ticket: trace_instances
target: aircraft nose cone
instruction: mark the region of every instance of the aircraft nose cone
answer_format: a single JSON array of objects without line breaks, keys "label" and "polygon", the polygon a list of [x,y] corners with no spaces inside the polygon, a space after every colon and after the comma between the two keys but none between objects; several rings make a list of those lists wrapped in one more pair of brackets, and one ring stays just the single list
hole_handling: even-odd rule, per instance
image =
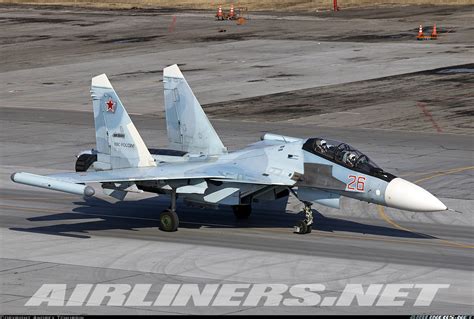
[{"label": "aircraft nose cone", "polygon": [[437,198],[429,192],[422,188],[410,182],[400,178],[396,178],[390,181],[385,191],[385,201],[387,206],[416,212],[427,212],[447,210],[447,207]]}]

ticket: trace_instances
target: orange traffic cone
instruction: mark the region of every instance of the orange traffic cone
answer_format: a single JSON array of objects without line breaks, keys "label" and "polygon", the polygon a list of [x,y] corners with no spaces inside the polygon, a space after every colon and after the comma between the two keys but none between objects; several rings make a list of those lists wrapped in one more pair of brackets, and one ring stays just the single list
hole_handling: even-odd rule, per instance
[{"label": "orange traffic cone", "polygon": [[436,24],[434,24],[433,29],[431,34],[431,38],[432,40],[436,40],[437,39],[437,35]]},{"label": "orange traffic cone", "polygon": [[230,11],[228,17],[229,20],[233,20],[235,16],[234,10],[234,6],[235,5],[231,4]]},{"label": "orange traffic cone", "polygon": [[423,29],[421,24],[419,27],[418,35],[417,36],[417,40],[423,40],[424,38]]},{"label": "orange traffic cone", "polygon": [[219,6],[218,9],[216,16],[218,20],[222,20],[224,19],[223,17],[222,6]]}]

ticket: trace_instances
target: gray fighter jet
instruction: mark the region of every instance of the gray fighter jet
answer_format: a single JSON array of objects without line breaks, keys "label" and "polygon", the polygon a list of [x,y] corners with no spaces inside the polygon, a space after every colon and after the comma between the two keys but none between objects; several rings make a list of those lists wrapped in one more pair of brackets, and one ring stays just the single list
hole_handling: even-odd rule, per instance
[{"label": "gray fighter jet", "polygon": [[341,196],[404,210],[419,212],[441,211],[448,209],[440,200],[421,187],[384,171],[364,154],[348,144],[318,137],[305,139],[266,133],[258,142],[236,151],[229,152],[216,133],[177,65],[164,68],[164,91],[167,131],[170,149],[148,149],[138,132],[105,74],[92,78],[92,95],[96,136],[96,148],[81,153],[76,162],[76,172],[56,174],[44,176],[21,172],[13,173],[11,178],[14,182],[86,196],[94,196],[95,190],[88,183],[100,183],[104,193],[122,201],[128,192],[149,192],[169,195],[171,199],[170,208],[160,213],[160,228],[165,231],[177,231],[179,223],[176,201],[179,196],[186,203],[216,208],[220,205],[232,206],[236,218],[247,218],[251,213],[251,205],[254,200],[275,200],[293,194],[303,203],[305,218],[295,226],[295,233],[310,233],[313,220],[311,205],[315,203],[338,208]]}]

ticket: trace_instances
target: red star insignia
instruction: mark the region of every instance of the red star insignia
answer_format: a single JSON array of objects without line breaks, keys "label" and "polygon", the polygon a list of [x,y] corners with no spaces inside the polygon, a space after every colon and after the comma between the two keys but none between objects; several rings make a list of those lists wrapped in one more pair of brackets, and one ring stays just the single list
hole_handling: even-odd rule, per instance
[{"label": "red star insignia", "polygon": [[104,104],[106,104],[106,108],[107,112],[115,112],[115,107],[114,109],[116,102],[115,104],[111,98]]}]

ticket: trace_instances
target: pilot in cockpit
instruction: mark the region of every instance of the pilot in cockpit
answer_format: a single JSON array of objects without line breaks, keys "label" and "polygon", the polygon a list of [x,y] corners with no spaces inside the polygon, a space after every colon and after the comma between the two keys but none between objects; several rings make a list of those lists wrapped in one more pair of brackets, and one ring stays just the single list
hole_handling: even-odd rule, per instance
[{"label": "pilot in cockpit", "polygon": [[346,151],[343,157],[343,162],[349,167],[354,167],[357,159],[356,155],[353,153],[348,151],[347,153]]},{"label": "pilot in cockpit", "polygon": [[315,145],[314,150],[319,153],[323,154],[327,154],[328,152],[327,142],[323,139],[317,139],[315,143]]}]

